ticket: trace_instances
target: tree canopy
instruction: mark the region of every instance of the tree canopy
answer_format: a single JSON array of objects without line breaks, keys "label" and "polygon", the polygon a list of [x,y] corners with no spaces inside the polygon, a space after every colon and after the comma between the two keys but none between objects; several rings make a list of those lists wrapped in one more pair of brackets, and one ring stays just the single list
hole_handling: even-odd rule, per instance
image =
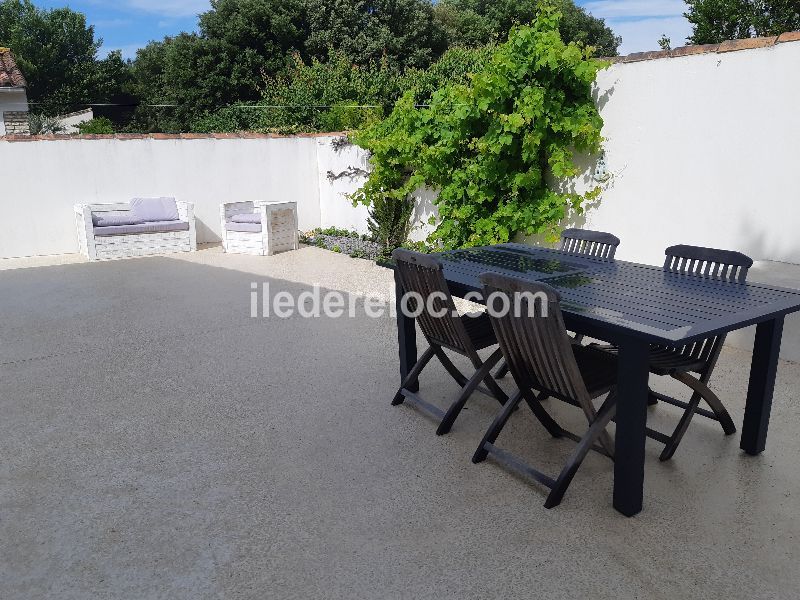
[{"label": "tree canopy", "polygon": [[800,29],[800,1],[796,0],[686,0],[688,9],[685,15],[694,28],[688,42],[695,44],[705,44],[718,43],[726,40],[775,35]]},{"label": "tree canopy", "polygon": [[[491,41],[504,40],[514,25],[530,23],[536,18],[543,2],[537,0],[439,0],[435,6],[437,17],[444,28],[450,45],[476,46],[485,44]],[[579,42],[595,47],[597,55],[616,56],[621,40],[605,24],[603,19],[599,19],[588,14],[571,0],[558,0],[554,3],[562,14],[559,30],[563,39],[568,42]]]},{"label": "tree canopy", "polygon": [[[209,10],[199,15],[197,32],[179,34],[152,41],[126,62],[117,51],[99,60],[100,43],[83,15],[67,8],[45,10],[35,7],[30,0],[0,0],[0,44],[12,47],[30,84],[29,97],[46,115],[75,110],[91,102],[127,102],[138,106],[132,115],[109,115],[130,130],[170,132],[234,127],[289,130],[330,128],[356,125],[382,112],[383,108],[356,114],[335,106],[351,103],[391,106],[405,90],[413,88],[428,96],[447,79],[461,81],[493,46],[505,40],[512,25],[532,22],[543,5],[555,2],[563,15],[559,27],[563,40],[595,47],[597,55],[615,55],[620,41],[601,19],[593,18],[570,0],[253,0],[212,0]],[[335,109],[257,111],[247,107],[254,103],[296,105],[303,99]]]},{"label": "tree canopy", "polygon": [[410,67],[423,68],[429,66],[448,47],[444,31],[436,20],[432,4],[426,0],[307,0],[310,29],[305,49],[311,57],[324,60],[330,48],[336,50],[353,63],[362,66],[385,60],[389,66],[400,70]]},{"label": "tree canopy", "polygon": [[11,48],[28,83],[28,96],[34,111],[52,115],[69,111],[91,102],[108,102],[117,97],[127,77],[127,67],[118,53],[111,53],[106,59],[98,60],[97,53],[102,41],[95,38],[93,27],[87,25],[85,16],[68,8],[39,9],[29,0],[0,0],[0,46]]}]

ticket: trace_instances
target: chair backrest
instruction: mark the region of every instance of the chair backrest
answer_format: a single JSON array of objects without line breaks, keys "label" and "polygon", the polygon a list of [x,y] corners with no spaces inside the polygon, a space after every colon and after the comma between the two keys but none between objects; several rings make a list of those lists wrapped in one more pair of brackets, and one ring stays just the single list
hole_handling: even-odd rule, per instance
[{"label": "chair backrest", "polygon": [[739,252],[686,245],[674,245],[665,250],[666,259],[664,265],[664,270],[671,272],[719,280],[744,283],[749,269],[754,262],[751,258]]},{"label": "chair backrest", "polygon": [[612,260],[620,241],[617,237],[609,233],[589,230],[571,228],[563,231],[561,235],[561,240],[559,246],[560,251],[570,254],[583,256],[603,260]]},{"label": "chair backrest", "polygon": [[[589,394],[574,356],[560,306],[560,296],[555,289],[543,283],[530,282],[496,273],[485,273],[480,275],[489,314],[498,342],[512,374],[518,385],[532,387],[553,396],[577,401],[588,415],[594,413]],[[500,311],[507,301],[508,310]]]},{"label": "chair backrest", "polygon": [[[744,283],[753,261],[750,257],[738,252],[687,245],[674,245],[665,250],[666,259],[664,265],[665,271],[698,277],[740,283]],[[681,356],[705,363],[706,368],[713,368],[725,339],[725,335],[719,335],[677,348],[678,352]]]},{"label": "chair backrest", "polygon": [[[421,311],[416,318],[424,335],[429,341],[469,355],[475,352],[473,345],[458,314],[442,271],[442,264],[432,256],[403,249],[395,249],[392,253],[403,289],[395,293],[417,293],[422,301],[422,307],[417,305],[417,301],[410,295],[407,308],[412,311]],[[435,292],[437,297],[429,300]]]}]

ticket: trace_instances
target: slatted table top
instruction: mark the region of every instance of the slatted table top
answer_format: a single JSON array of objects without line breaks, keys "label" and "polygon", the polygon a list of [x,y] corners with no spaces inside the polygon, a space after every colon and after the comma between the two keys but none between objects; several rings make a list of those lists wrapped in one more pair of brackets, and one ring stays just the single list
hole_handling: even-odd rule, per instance
[{"label": "slatted table top", "polygon": [[559,290],[567,324],[581,324],[597,329],[622,332],[658,343],[691,342],[800,310],[800,291],[753,283],[742,284],[666,272],[662,268],[616,260],[606,262],[567,254],[551,249],[513,244],[504,244],[496,246],[449,251],[438,255],[443,264],[445,276],[455,293],[482,290],[478,277],[482,273],[491,271],[549,284]]}]

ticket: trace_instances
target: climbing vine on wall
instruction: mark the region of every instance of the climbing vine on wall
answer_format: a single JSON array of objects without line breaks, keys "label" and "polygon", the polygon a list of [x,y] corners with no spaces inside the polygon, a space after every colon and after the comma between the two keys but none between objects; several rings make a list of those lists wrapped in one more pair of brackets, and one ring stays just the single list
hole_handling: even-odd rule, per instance
[{"label": "climbing vine on wall", "polygon": [[582,195],[551,184],[547,181],[566,181],[580,173],[574,161],[574,152],[600,152],[602,121],[590,93],[597,74],[607,63],[593,58],[593,48],[563,42],[557,29],[562,15],[554,8],[546,5],[532,25],[513,28],[507,41],[497,47],[485,68],[473,75],[467,85],[448,85],[435,92],[428,106],[419,106],[413,92],[404,93],[388,116],[353,135],[354,141],[371,152],[371,172],[365,185],[353,195],[353,200],[370,206],[377,200],[404,200],[421,186],[437,190],[440,221],[430,240],[450,248],[508,242],[515,234],[554,233],[559,222],[571,212],[580,212],[584,202],[600,193],[597,187]]}]

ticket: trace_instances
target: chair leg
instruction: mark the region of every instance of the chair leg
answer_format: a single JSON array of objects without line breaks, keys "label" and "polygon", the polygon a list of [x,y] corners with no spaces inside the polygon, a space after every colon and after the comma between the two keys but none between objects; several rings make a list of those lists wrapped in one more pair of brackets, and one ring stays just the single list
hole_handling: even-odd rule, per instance
[{"label": "chair leg", "polygon": [[417,362],[402,382],[401,385],[393,399],[391,405],[395,406],[403,403],[405,398],[401,391],[416,382],[421,372],[435,354],[435,349],[432,345],[425,352],[421,358]]},{"label": "chair leg", "polygon": [[[452,403],[438,427],[436,431],[437,435],[443,435],[449,432],[454,422],[460,413],[469,398],[478,386],[482,380],[491,379],[490,371],[502,355],[501,351],[498,348],[486,362],[482,363],[477,359],[474,364],[478,367],[475,373],[466,383],[455,402]],[[506,395],[492,379],[492,382],[502,396]],[[502,399],[498,394],[497,399]]]},{"label": "chair leg", "polygon": [[736,428],[729,414],[716,394],[702,381],[686,373],[676,372],[670,376],[693,389],[693,394],[681,419],[661,454],[659,460],[664,461],[669,460],[674,454],[692,419],[701,399],[705,400],[718,419],[726,435],[730,435],[736,432]]},{"label": "chair leg", "polygon": [[570,483],[585,457],[592,448],[595,442],[605,430],[608,424],[614,416],[616,411],[616,397],[611,393],[599,410],[597,416],[572,453],[557,479],[547,498],[544,507],[549,509],[558,505],[561,501]]},{"label": "chair leg", "polygon": [[658,459],[663,462],[672,458],[690,423],[699,404],[701,397],[699,393],[694,392],[677,426],[670,437]]},{"label": "chair leg", "polygon": [[[489,371],[483,380],[489,390],[497,400],[501,406],[504,406],[506,401],[508,400],[508,395],[500,387],[492,376]],[[502,351],[498,348],[485,362],[490,365],[490,369],[499,361],[502,359]]]},{"label": "chair leg", "polygon": [[674,377],[700,394],[719,420],[725,434],[730,435],[736,433],[736,427],[728,412],[719,398],[707,385],[707,375],[703,377],[699,380],[686,373],[675,373]]},{"label": "chair leg", "polygon": [[441,347],[436,347],[434,351],[439,360],[451,376],[458,384],[460,387],[464,387],[468,383],[468,378],[455,366]]},{"label": "chair leg", "polygon": [[523,392],[517,391],[506,403],[503,408],[498,414],[486,432],[481,441],[472,458],[472,462],[476,464],[485,460],[488,455],[488,450],[484,447],[488,444],[493,444],[513,412],[523,398]]},{"label": "chair leg", "polygon": [[563,428],[554,420],[541,404],[541,401],[548,396],[543,392],[536,396],[529,389],[525,389],[521,392],[527,404],[537,419],[554,438],[559,438],[563,436],[564,432]]},{"label": "chair leg", "polygon": [[494,375],[495,379],[501,379],[507,375],[509,370],[506,360],[501,365],[497,370]]}]

